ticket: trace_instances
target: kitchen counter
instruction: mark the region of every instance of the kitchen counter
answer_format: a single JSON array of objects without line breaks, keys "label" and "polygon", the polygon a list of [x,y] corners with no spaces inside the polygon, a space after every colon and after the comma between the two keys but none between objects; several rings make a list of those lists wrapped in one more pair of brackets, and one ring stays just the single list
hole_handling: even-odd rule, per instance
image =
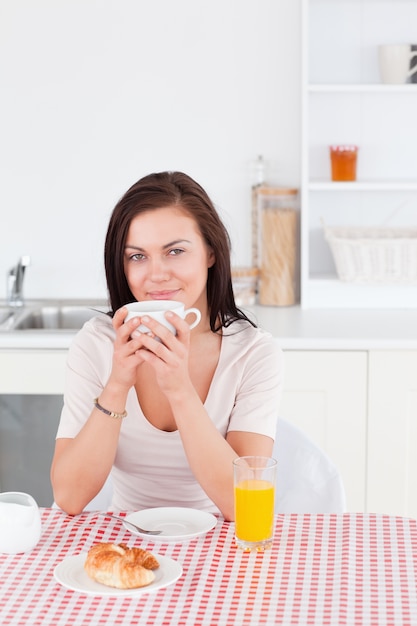
[{"label": "kitchen counter", "polygon": [[259,325],[278,338],[283,349],[294,350],[417,350],[417,310],[407,309],[302,309],[298,306],[290,307],[275,307],[257,306],[250,309]]},{"label": "kitchen counter", "polygon": [[[285,307],[256,306],[244,308],[258,325],[268,331],[277,339],[284,350],[417,350],[417,310],[357,309],[313,309],[303,310],[299,306]],[[0,349],[41,349],[60,350],[68,348],[77,331],[59,330],[19,330],[0,333]]]}]

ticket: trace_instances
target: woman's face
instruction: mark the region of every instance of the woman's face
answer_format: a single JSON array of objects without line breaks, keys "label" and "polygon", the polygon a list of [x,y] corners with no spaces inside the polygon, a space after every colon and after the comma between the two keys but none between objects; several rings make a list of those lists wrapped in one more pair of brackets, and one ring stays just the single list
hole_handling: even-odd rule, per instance
[{"label": "woman's face", "polygon": [[206,286],[208,269],[215,261],[213,252],[207,245],[201,234],[197,223],[189,214],[179,207],[173,206],[144,212],[133,219],[128,232],[124,254],[124,270],[129,287],[136,300],[176,300],[184,303],[186,308],[197,306],[203,314],[207,312]]}]

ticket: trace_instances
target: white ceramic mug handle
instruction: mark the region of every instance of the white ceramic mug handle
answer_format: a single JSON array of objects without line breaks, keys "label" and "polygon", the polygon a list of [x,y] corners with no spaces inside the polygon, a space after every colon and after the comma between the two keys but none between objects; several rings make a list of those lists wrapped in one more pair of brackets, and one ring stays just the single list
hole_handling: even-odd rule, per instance
[{"label": "white ceramic mug handle", "polygon": [[190,313],[194,313],[196,317],[196,320],[190,325],[190,329],[192,329],[198,325],[201,319],[201,312],[196,308],[189,308],[184,311],[184,318],[190,314]]}]

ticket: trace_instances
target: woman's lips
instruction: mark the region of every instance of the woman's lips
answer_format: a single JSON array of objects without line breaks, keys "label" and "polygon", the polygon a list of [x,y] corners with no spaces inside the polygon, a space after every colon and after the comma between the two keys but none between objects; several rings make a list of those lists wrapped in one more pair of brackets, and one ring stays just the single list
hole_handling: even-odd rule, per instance
[{"label": "woman's lips", "polygon": [[160,292],[162,291],[154,292],[148,292],[148,294],[152,299],[157,300],[167,300],[174,299],[177,295],[179,292],[179,290],[170,290],[172,291],[168,291]]}]

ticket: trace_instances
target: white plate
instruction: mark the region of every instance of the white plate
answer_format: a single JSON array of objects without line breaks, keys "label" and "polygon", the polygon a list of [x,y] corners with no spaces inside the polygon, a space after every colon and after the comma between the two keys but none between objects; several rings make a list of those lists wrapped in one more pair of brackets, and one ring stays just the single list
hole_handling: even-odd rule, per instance
[{"label": "white plate", "polygon": [[130,596],[134,597],[139,596],[145,593],[150,593],[167,586],[176,581],[182,575],[182,566],[177,562],[165,556],[155,555],[160,565],[158,569],[154,570],[155,576],[155,580],[150,584],[143,587],[131,589],[119,589],[110,587],[99,583],[90,578],[84,570],[84,563],[88,553],[83,553],[78,555],[68,557],[56,566],[54,572],[55,579],[62,585],[68,588],[88,595],[105,596]]},{"label": "white plate", "polygon": [[150,530],[160,530],[163,532],[159,535],[148,535],[135,530],[126,524],[125,528],[131,532],[131,533],[156,542],[178,542],[190,539],[206,533],[216,526],[217,520],[215,516],[209,513],[190,508],[180,507],[160,507],[138,511],[126,516],[126,520]]}]

